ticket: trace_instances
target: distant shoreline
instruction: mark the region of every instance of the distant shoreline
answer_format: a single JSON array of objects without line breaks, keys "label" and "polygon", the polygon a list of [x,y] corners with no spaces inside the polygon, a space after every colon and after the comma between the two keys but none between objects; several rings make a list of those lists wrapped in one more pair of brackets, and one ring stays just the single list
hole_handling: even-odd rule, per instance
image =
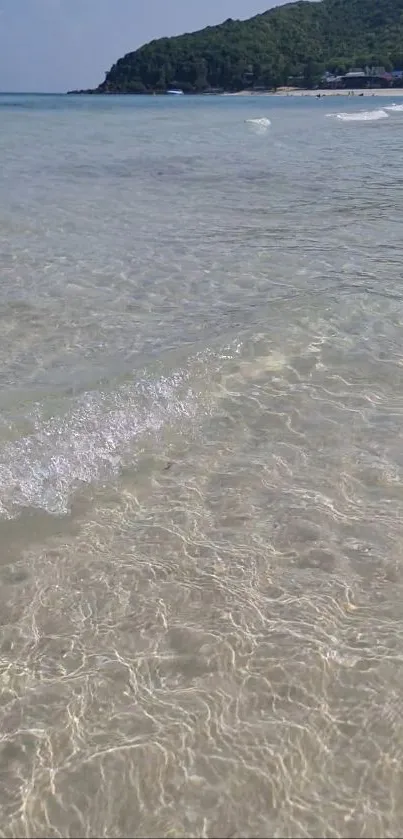
[{"label": "distant shoreline", "polygon": [[295,88],[288,87],[280,88],[275,91],[257,91],[247,90],[234,93],[224,93],[223,96],[275,96],[312,97],[316,98],[329,97],[346,97],[354,99],[373,97],[377,96],[384,97],[395,97],[403,96],[403,88],[374,88],[349,90],[347,89],[316,89],[318,90]]},{"label": "distant shoreline", "polygon": [[[403,96],[403,88],[375,88],[357,89],[305,89],[289,87],[283,87],[276,90],[252,90],[248,89],[236,92],[221,92],[213,93],[205,92],[184,94],[188,97],[210,96],[241,97],[261,97],[274,96],[324,98],[325,97],[346,97],[355,99],[373,97],[399,97]],[[123,96],[167,96],[162,92],[156,94],[151,91],[147,93],[101,92],[90,90],[71,90],[64,95],[78,95],[113,96],[118,95]]]}]

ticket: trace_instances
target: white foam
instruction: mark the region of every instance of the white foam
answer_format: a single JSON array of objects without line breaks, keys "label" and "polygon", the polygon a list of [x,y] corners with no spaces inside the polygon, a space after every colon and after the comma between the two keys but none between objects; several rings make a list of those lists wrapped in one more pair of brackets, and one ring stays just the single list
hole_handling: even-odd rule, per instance
[{"label": "white foam", "polygon": [[267,127],[271,125],[271,123],[270,119],[263,117],[265,118],[247,119],[246,121],[247,123],[260,125],[265,126]]},{"label": "white foam", "polygon": [[353,112],[347,113],[327,114],[327,116],[346,122],[377,121],[387,118],[389,116],[385,109],[377,109],[379,110]]},{"label": "white foam", "polygon": [[262,134],[266,133],[268,129],[271,125],[271,120],[265,117],[261,117],[263,118],[247,119],[246,118],[245,122],[255,133]]},{"label": "white foam", "polygon": [[196,400],[184,373],[172,377],[125,386],[114,393],[93,392],[80,399],[66,417],[58,417],[45,421],[40,419],[35,422],[36,430],[31,434],[3,446],[0,455],[0,518],[11,518],[18,512],[18,508],[29,507],[42,509],[54,514],[68,513],[70,495],[80,484],[96,482],[118,474],[130,452],[133,441],[141,435],[159,431],[165,424],[180,419],[195,416]]},{"label": "white foam", "polygon": [[403,112],[403,104],[398,104],[394,103],[384,108],[386,111],[399,112]]}]

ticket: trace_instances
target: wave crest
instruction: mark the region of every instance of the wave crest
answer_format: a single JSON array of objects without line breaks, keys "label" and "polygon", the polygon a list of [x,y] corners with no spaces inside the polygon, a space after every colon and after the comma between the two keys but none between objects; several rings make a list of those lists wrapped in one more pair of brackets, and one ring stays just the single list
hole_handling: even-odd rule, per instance
[{"label": "wave crest", "polygon": [[378,121],[387,118],[389,116],[385,109],[379,109],[371,111],[364,111],[345,113],[345,112],[334,114],[329,114],[326,116],[338,119],[344,122],[357,122]]},{"label": "wave crest", "polygon": [[66,417],[55,417],[47,421],[37,420],[33,433],[3,446],[0,458],[0,518],[13,518],[21,508],[28,507],[43,509],[49,513],[61,515],[68,513],[71,495],[78,486],[100,481],[119,473],[132,448],[132,444],[139,436],[158,432],[163,426],[179,419],[189,419],[195,415],[197,399],[184,372],[171,377],[124,386],[113,393],[92,392],[79,399]]},{"label": "wave crest", "polygon": [[271,121],[266,117],[261,117],[263,118],[246,119],[245,122],[255,133],[262,134],[266,133],[268,129],[271,125]]}]

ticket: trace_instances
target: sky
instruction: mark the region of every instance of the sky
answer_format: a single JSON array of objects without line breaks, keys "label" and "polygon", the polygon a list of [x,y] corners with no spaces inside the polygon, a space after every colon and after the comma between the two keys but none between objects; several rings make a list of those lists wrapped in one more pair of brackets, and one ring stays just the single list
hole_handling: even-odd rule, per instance
[{"label": "sky", "polygon": [[0,0],[0,91],[25,92],[63,92],[69,89],[95,87],[104,80],[105,73],[118,58],[155,38],[188,32],[221,22],[229,18],[244,19],[282,3],[278,0]]}]

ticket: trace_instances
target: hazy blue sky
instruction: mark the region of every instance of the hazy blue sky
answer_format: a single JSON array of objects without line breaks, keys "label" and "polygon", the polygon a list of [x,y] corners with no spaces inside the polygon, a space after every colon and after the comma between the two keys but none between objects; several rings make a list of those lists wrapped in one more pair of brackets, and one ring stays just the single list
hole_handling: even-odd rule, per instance
[{"label": "hazy blue sky", "polygon": [[223,21],[229,17],[246,18],[279,4],[282,0],[0,0],[0,91],[61,91],[78,87],[94,87],[103,80],[105,71],[121,56],[153,38],[190,31]]}]

